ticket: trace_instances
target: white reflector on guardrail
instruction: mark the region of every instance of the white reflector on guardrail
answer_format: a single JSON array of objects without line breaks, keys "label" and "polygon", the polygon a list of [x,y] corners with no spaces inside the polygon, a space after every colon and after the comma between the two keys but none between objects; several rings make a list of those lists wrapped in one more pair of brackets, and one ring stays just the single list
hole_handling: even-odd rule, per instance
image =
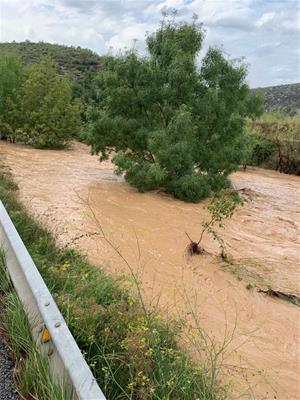
[{"label": "white reflector on guardrail", "polygon": [[49,361],[49,365],[50,371],[54,379],[58,382],[69,382],[71,390],[71,400],[106,400],[95,379],[81,352],[45,283],[35,265],[24,244],[14,226],[2,202],[0,200],[0,246],[4,250],[7,268],[14,286],[28,316],[32,328],[33,336],[35,339],[39,350],[46,354]]}]

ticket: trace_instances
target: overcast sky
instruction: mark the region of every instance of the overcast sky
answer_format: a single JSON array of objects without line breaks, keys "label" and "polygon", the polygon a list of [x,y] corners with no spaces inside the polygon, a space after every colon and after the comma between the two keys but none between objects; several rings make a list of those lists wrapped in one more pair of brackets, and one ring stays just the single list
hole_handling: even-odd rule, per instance
[{"label": "overcast sky", "polygon": [[160,21],[162,9],[177,8],[180,19],[190,20],[195,12],[206,29],[206,38],[203,53],[210,46],[222,46],[225,52],[232,58],[244,57],[249,69],[248,80],[251,87],[255,87],[300,82],[299,66],[300,52],[300,4],[298,0],[106,0],[0,0],[1,14],[0,41],[42,41],[90,48],[100,54],[106,54],[112,46],[114,50],[126,47],[131,47],[134,39],[138,39],[137,46],[142,53],[145,49],[145,33],[155,31]]}]

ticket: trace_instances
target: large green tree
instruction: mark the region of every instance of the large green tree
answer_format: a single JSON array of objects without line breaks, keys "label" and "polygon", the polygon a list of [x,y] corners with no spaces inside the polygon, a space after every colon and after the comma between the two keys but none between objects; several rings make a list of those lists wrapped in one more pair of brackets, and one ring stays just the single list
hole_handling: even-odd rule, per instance
[{"label": "large green tree", "polygon": [[29,72],[28,77],[22,88],[21,97],[22,129],[23,133],[21,140],[40,148],[57,148],[65,146],[68,142],[78,131],[80,127],[80,107],[78,100],[72,101],[72,87],[68,78],[57,73],[57,68],[54,62],[49,58],[44,58],[41,62],[32,66]]},{"label": "large green tree", "polygon": [[12,53],[6,52],[0,52],[0,133],[1,137],[13,136],[19,120],[18,101],[18,97],[21,86],[24,79],[24,70],[19,57]]},{"label": "large green tree", "polygon": [[244,120],[247,115],[254,116],[258,107],[249,95],[249,89],[245,81],[246,68],[240,63],[227,60],[219,49],[210,48],[203,60],[201,68],[197,67],[197,58],[203,42],[203,31],[196,23],[188,24],[177,24],[164,21],[157,32],[147,37],[147,57],[139,57],[136,52],[131,51],[106,61],[106,69],[98,75],[97,84],[99,106],[90,113],[89,140],[95,153],[100,153],[100,160],[106,159],[112,151],[117,153],[113,158],[117,174],[125,174],[125,179],[140,191],[145,191],[161,187],[182,200],[197,202],[211,192],[229,186],[228,174],[236,169],[243,160],[244,146]]}]

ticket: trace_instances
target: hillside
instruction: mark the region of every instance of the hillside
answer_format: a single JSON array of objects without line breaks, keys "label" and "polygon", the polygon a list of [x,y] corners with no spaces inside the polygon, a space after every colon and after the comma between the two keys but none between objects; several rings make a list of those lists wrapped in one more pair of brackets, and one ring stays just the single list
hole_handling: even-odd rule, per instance
[{"label": "hillside", "polygon": [[263,94],[265,98],[265,105],[266,111],[270,111],[274,110],[287,112],[287,113],[292,115],[300,113],[300,83],[295,84],[281,85],[263,88],[258,88],[251,90],[254,92],[259,92]]},{"label": "hillside", "polygon": [[80,47],[70,47],[62,45],[41,42],[35,43],[28,41],[19,43],[14,42],[8,43],[0,43],[0,51],[12,51],[18,53],[26,65],[32,64],[37,62],[44,56],[49,56],[54,59],[58,65],[60,72],[69,74],[75,81],[82,81],[88,72],[96,71],[101,68],[101,57],[89,49],[85,49]]},{"label": "hillside", "polygon": [[[0,50],[9,51],[13,51],[19,54],[26,65],[38,62],[44,56],[48,55],[55,60],[59,67],[60,72],[68,74],[77,82],[81,82],[85,87],[89,85],[89,73],[101,69],[102,63],[104,57],[97,54],[90,50],[79,47],[69,47],[67,46],[42,42],[35,43],[28,41],[22,42],[0,43]],[[265,105],[266,111],[276,110],[286,112],[292,115],[300,113],[300,83],[295,84],[291,84],[252,89],[252,92],[259,92],[263,94],[265,98]]]}]

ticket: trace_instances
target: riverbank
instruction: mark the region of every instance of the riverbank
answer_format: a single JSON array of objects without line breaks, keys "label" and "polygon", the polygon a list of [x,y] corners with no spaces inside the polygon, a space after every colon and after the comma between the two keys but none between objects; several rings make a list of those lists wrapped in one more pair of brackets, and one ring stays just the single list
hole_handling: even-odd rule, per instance
[{"label": "riverbank", "polygon": [[[3,167],[0,176],[0,197],[8,211],[19,233],[54,297],[71,331],[93,372],[101,388],[109,400],[119,399],[136,399],[212,400],[223,400],[228,396],[225,387],[220,384],[218,355],[214,354],[212,346],[202,341],[202,348],[212,356],[211,360],[193,361],[190,352],[180,347],[182,324],[166,316],[162,318],[155,309],[145,307],[139,288],[138,282],[133,274],[130,281],[125,277],[109,275],[99,268],[92,265],[77,252],[69,248],[61,248],[57,246],[53,235],[48,231],[30,215],[19,201],[18,189]],[[206,333],[200,328],[197,334],[202,337]],[[37,397],[44,400],[56,397]],[[61,396],[61,400],[68,399]]]},{"label": "riverbank", "polygon": [[299,295],[299,220],[298,205],[300,178],[257,168],[249,168],[247,172],[239,171],[231,177],[236,189],[242,189],[249,200],[226,225],[222,235],[228,244],[232,262],[225,265],[219,262],[217,244],[208,237],[204,237],[203,245],[210,254],[203,257],[186,257],[185,248],[188,243],[184,231],[188,232],[192,238],[198,238],[201,222],[207,217],[206,202],[195,205],[176,200],[162,193],[155,192],[140,194],[114,175],[110,162],[100,164],[97,157],[90,156],[88,147],[76,142],[71,150],[59,151],[35,150],[28,147],[1,144],[0,151],[20,188],[19,195],[26,206],[55,236],[60,246],[68,245],[86,255],[90,261],[109,273],[128,274],[128,267],[108,244],[98,234],[97,219],[109,238],[133,267],[134,273],[138,275],[146,304],[158,304],[163,312],[184,320],[193,327],[191,307],[201,322],[201,326],[220,345],[224,340],[224,334],[233,338],[227,349],[227,358],[223,363],[227,369],[227,379],[234,380],[236,397],[262,399],[287,398],[294,400],[299,399],[299,339],[298,333],[300,318],[299,308],[292,304],[260,294],[256,290],[269,288]]}]

